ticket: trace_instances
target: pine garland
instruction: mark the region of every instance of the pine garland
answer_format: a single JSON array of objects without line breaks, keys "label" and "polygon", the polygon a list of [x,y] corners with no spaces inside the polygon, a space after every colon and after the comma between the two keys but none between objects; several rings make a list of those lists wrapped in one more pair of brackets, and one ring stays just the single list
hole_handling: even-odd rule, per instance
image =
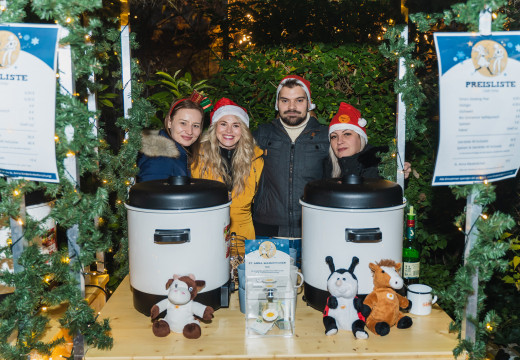
[{"label": "pine garland", "polygon": [[[486,296],[483,289],[495,271],[505,271],[508,261],[504,258],[510,243],[501,239],[502,234],[516,225],[514,219],[509,215],[496,212],[485,219],[480,216],[473,226],[478,230],[477,240],[465,261],[465,265],[460,267],[451,285],[446,289],[438,292],[442,298],[453,303],[455,310],[455,319],[449,329],[459,331],[459,343],[453,352],[456,357],[465,351],[469,359],[484,359],[486,355],[486,341],[500,320],[495,310],[482,314]],[[420,61],[412,59],[412,45],[405,45],[400,36],[403,28],[395,27],[385,34],[390,43],[379,48],[385,56],[396,61],[401,57],[405,58],[406,74],[403,79],[396,82],[396,92],[401,94],[406,107],[407,140],[411,140],[425,130],[425,124],[416,118],[418,110],[425,99],[420,83],[413,70],[423,65]],[[493,12],[508,4],[506,0],[489,1],[485,0],[471,0],[466,3],[456,4],[442,14],[416,14],[409,16],[420,32],[429,31],[432,26],[442,21],[446,24],[453,22],[465,25],[469,31],[478,31],[479,13],[488,5]],[[476,343],[461,338],[461,326],[468,297],[473,294],[472,279],[475,274],[479,275],[477,319],[469,319],[476,327]],[[494,186],[481,184],[465,186],[455,186],[451,188],[457,198],[468,197],[474,190],[478,194],[474,202],[482,206],[484,214],[488,205],[495,200]],[[492,24],[492,30],[501,31],[506,20],[502,13],[498,13]],[[455,220],[455,225],[460,228],[465,219],[465,212]]]},{"label": "pine garland", "polygon": [[[109,251],[115,246],[122,249],[118,258],[121,264],[119,274],[122,278],[128,271],[125,203],[129,187],[137,171],[135,162],[140,143],[140,131],[154,112],[150,104],[140,97],[142,87],[136,80],[139,70],[134,60],[132,66],[132,96],[135,100],[128,119],[120,118],[117,124],[129,135],[117,153],[112,151],[104,139],[102,127],[93,131],[90,119],[101,114],[88,111],[85,103],[78,98],[79,94],[61,94],[58,88],[56,102],[56,155],[60,182],[55,184],[18,180],[9,182],[0,177],[0,218],[20,218],[19,211],[24,195],[36,190],[43,190],[46,196],[54,199],[50,217],[65,229],[77,227],[80,252],[69,256],[68,249],[62,249],[50,255],[42,254],[39,245],[32,239],[45,234],[44,220],[36,221],[27,216],[24,223],[23,236],[28,242],[19,260],[24,270],[13,274],[6,271],[0,272],[0,281],[16,290],[0,302],[0,358],[16,360],[36,352],[48,356],[64,339],[47,342],[42,341],[49,319],[44,312],[46,307],[68,303],[67,311],[58,322],[72,334],[81,333],[88,347],[107,349],[113,347],[108,318],[100,320],[83,298],[74,274],[94,262],[96,251]],[[69,34],[62,42],[71,46],[76,83],[95,90],[99,85],[89,83],[86,78],[91,74],[100,75],[112,56],[112,49],[120,47],[120,33],[118,29],[106,29],[100,19],[89,15],[87,25],[82,25],[89,13],[102,7],[101,0],[62,0],[44,1],[10,0],[6,11],[0,12],[0,22],[23,22],[27,9],[41,18],[43,22],[55,21],[69,30]],[[82,185],[69,182],[63,161],[69,154],[75,154]],[[22,239],[11,239],[11,246],[0,249],[0,253],[12,258],[11,247]],[[74,138],[69,143],[66,139],[65,128],[70,125],[74,130]],[[116,202],[110,202],[113,193]],[[97,39],[91,43],[85,39]],[[113,75],[120,77],[120,71]]]}]

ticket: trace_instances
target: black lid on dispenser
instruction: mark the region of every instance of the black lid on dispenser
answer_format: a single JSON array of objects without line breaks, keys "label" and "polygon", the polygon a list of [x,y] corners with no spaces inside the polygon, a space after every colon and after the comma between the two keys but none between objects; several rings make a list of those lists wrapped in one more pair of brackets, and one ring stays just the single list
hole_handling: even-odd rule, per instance
[{"label": "black lid on dispenser", "polygon": [[172,210],[195,209],[211,207],[225,204],[229,202],[228,191],[226,185],[218,181],[202,179],[195,179],[184,176],[175,176],[162,180],[155,180],[138,183],[132,186],[129,192],[128,205],[139,208],[162,210]]},{"label": "black lid on dispenser", "polygon": [[403,204],[403,194],[401,186],[394,182],[382,179],[366,178],[354,175],[348,175],[341,178],[337,178],[317,180],[309,182],[305,187],[302,201],[308,204],[333,208],[356,209],[367,209],[384,208],[396,206]]}]

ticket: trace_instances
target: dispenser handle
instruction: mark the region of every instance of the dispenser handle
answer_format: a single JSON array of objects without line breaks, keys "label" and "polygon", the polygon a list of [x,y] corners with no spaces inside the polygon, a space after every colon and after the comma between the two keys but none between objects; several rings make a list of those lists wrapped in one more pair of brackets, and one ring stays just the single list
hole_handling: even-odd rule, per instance
[{"label": "dispenser handle", "polygon": [[356,229],[350,228],[345,228],[345,239],[347,242],[364,243],[377,243],[382,241],[382,233],[380,228],[360,228]]},{"label": "dispenser handle", "polygon": [[154,233],[154,243],[161,244],[177,244],[190,242],[190,229],[156,229]]}]

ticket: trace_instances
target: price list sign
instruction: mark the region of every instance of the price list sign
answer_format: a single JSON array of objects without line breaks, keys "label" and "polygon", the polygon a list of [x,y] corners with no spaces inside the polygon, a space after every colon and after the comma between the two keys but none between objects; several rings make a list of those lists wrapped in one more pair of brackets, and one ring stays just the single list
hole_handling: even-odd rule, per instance
[{"label": "price list sign", "polygon": [[435,42],[439,67],[440,101],[440,141],[432,185],[460,185],[499,180],[515,177],[520,165],[520,32],[497,32],[486,37],[476,33],[435,33]]},{"label": "price list sign", "polygon": [[56,91],[56,56],[58,41],[58,27],[53,25],[19,24],[0,24],[0,175],[31,180],[49,182],[58,182],[55,151],[55,113]]}]

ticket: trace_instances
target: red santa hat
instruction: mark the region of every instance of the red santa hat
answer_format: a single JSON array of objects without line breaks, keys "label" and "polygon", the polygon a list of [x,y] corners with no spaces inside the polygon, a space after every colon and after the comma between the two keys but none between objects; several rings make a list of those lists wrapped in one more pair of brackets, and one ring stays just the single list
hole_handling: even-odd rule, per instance
[{"label": "red santa hat", "polygon": [[231,100],[227,98],[222,98],[216,102],[212,111],[210,114],[210,120],[211,124],[215,123],[224,116],[229,115],[233,115],[237,117],[244,122],[247,127],[249,127],[249,117],[246,110],[235,103]]},{"label": "red santa hat", "polygon": [[308,110],[313,110],[316,106],[312,103],[311,98],[310,82],[301,77],[297,75],[289,75],[285,77],[284,77],[279,84],[277,89],[275,103],[275,109],[278,110],[278,97],[281,90],[285,83],[289,80],[295,80],[304,90],[307,96],[309,105]]},{"label": "red santa hat", "polygon": [[330,123],[329,128],[329,137],[332,132],[339,130],[352,130],[354,131],[367,142],[366,128],[367,122],[365,119],[361,118],[361,113],[354,107],[352,105],[341,102],[338,111],[333,118]]}]

